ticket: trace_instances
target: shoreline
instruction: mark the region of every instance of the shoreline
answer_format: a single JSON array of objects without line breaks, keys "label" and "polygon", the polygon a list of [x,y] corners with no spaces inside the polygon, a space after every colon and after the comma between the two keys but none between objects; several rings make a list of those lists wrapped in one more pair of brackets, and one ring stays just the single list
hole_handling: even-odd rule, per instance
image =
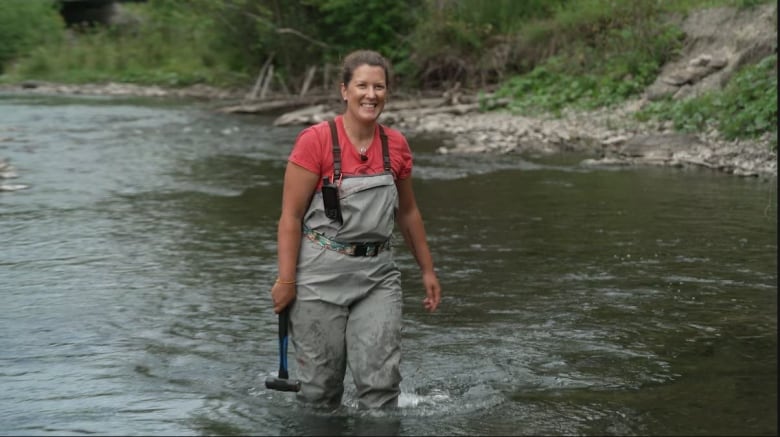
[{"label": "shoreline", "polygon": [[[716,130],[693,134],[676,133],[669,123],[648,122],[640,123],[631,115],[643,105],[642,99],[629,100],[617,108],[603,108],[592,111],[564,111],[559,118],[547,115],[529,117],[496,111],[484,113],[472,110],[459,115],[444,111],[393,110],[390,103],[381,117],[381,121],[411,134],[434,134],[449,137],[437,152],[443,154],[540,154],[547,155],[571,152],[584,152],[594,157],[581,162],[582,166],[667,166],[672,167],[699,166],[739,176],[777,178],[777,152],[769,149],[771,136],[748,140],[724,140]],[[226,102],[243,100],[247,90],[223,89],[201,85],[179,88],[116,83],[75,85],[38,82],[25,82],[20,84],[0,84],[0,92],[23,94],[130,97],[176,98],[193,98],[201,100]]]},{"label": "shoreline", "polygon": [[453,136],[448,147],[439,149],[439,153],[458,153],[537,154],[548,155],[571,152],[585,153],[594,157],[582,161],[579,165],[593,167],[638,166],[701,167],[745,177],[777,178],[777,152],[770,149],[771,135],[749,140],[726,140],[715,130],[693,134],[675,132],[671,123],[649,122],[639,123],[632,114],[641,107],[642,101],[637,99],[615,108],[604,108],[593,111],[564,111],[560,118],[548,115],[529,117],[499,112],[473,113],[462,115],[443,114],[427,115],[400,119],[399,126],[405,130],[426,133],[447,133]]}]

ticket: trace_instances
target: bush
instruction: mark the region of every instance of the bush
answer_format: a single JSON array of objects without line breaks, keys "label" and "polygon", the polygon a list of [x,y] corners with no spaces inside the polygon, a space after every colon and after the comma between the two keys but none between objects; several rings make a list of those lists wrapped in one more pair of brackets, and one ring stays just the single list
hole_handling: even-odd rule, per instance
[{"label": "bush", "polygon": [[550,18],[556,6],[566,0],[424,0],[421,5],[417,24],[409,38],[411,54],[410,63],[413,67],[416,85],[423,87],[450,86],[458,80],[464,87],[483,86],[497,78],[501,78],[511,67],[512,48],[520,45],[512,37],[535,20]]},{"label": "bush", "polygon": [[65,24],[56,7],[54,0],[1,0],[0,5],[0,44],[0,73],[5,70],[5,65],[38,46],[47,44],[61,39],[64,33]]},{"label": "bush", "polygon": [[[226,50],[215,50],[217,38],[213,37],[216,18],[184,6],[181,0],[150,0],[146,3],[126,4],[127,13],[133,16],[137,24],[131,27],[95,26],[76,27],[67,31],[68,38],[62,38],[39,45],[19,58],[12,69],[7,70],[7,79],[40,79],[73,83],[115,81],[176,86],[207,82],[216,84],[228,82],[236,78],[247,80],[248,76],[243,71],[229,69],[228,55],[234,54]],[[216,55],[220,57],[218,62],[212,61]],[[193,8],[201,3],[192,3]]]},{"label": "bush", "polygon": [[637,0],[629,2],[614,2],[607,0],[583,0],[562,5],[557,11],[553,20],[547,21],[544,27],[529,27],[527,32],[533,32],[533,38],[527,36],[526,41],[538,40],[540,32],[555,36],[560,42],[553,49],[556,53],[545,59],[540,59],[529,73],[514,77],[504,82],[495,94],[496,98],[507,97],[513,99],[510,108],[516,112],[541,111],[556,112],[567,106],[589,109],[616,104],[640,93],[654,81],[662,66],[678,52],[683,39],[682,30],[663,22],[661,11],[655,1]]}]

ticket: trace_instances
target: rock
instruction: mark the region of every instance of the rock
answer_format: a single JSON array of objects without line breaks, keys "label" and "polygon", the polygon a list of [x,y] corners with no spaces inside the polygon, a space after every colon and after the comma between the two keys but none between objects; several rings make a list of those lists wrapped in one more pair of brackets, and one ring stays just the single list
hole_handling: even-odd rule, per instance
[{"label": "rock", "polygon": [[[0,179],[10,179],[14,178],[19,177],[14,168],[8,161],[8,159],[4,158],[0,158]],[[28,185],[18,184],[4,184],[0,183],[0,191],[14,191],[26,189]]]},{"label": "rock", "polygon": [[29,188],[29,186],[28,185],[20,184],[0,184],[0,192],[5,192],[16,191]]},{"label": "rock", "polygon": [[628,136],[622,135],[616,135],[618,136],[613,136],[605,140],[601,141],[602,146],[613,146],[622,144],[626,142],[629,138]]},{"label": "rock", "polygon": [[605,158],[597,159],[589,158],[581,161],[580,164],[582,166],[592,167],[601,166],[627,166],[632,164],[627,160],[623,159]]},{"label": "rock", "polygon": [[279,126],[295,124],[308,125],[315,124],[328,119],[335,117],[337,113],[325,105],[314,105],[299,110],[286,113],[276,118],[273,123],[275,126]]},{"label": "rock", "polygon": [[[15,172],[15,168],[9,162],[8,158],[0,158],[0,179],[4,179],[17,178],[18,174]],[[15,191],[28,188],[28,186],[23,184],[8,184],[0,183],[0,192]]]},{"label": "rock", "polygon": [[[747,63],[756,61],[775,52],[777,45],[776,15],[777,11],[777,3],[768,3],[741,9],[720,7],[703,9],[694,12],[683,22],[682,27],[686,37],[685,46],[678,59],[665,65],[656,81],[645,90],[645,97],[652,101],[671,96],[676,99],[681,99],[702,94],[707,91],[720,88],[726,84],[737,68]],[[686,85],[691,87],[683,92],[677,92]]]},{"label": "rock", "polygon": [[228,106],[217,109],[218,112],[229,113],[259,113],[280,110],[285,110],[296,109],[309,104],[298,99],[290,99],[288,100],[281,100],[241,103],[242,104]]},{"label": "rock", "polygon": [[41,82],[32,80],[26,80],[22,82],[21,82],[20,86],[24,89],[33,89],[38,88],[41,84]]},{"label": "rock", "polygon": [[16,178],[19,176],[16,172],[14,167],[12,166],[7,158],[2,158],[0,161],[0,179],[7,179]]},{"label": "rock", "polygon": [[655,135],[651,134],[637,135],[625,142],[616,152],[618,155],[632,157],[669,156],[676,150],[688,148],[700,143],[697,137],[689,134],[683,134],[674,133],[670,134],[661,134]]}]

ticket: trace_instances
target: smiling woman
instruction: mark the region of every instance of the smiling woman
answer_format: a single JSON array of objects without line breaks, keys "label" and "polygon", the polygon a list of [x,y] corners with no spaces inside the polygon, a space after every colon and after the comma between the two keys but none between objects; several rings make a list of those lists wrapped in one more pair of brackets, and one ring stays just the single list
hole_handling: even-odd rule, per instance
[{"label": "smiling woman", "polygon": [[298,396],[306,402],[334,407],[340,405],[344,391],[343,381],[348,363],[357,388],[359,405],[363,408],[379,408],[397,405],[400,392],[401,331],[402,299],[400,272],[393,258],[390,241],[396,223],[421,271],[425,294],[423,307],[434,312],[440,302],[440,287],[429,248],[422,219],[411,185],[412,155],[405,137],[394,129],[382,126],[377,122],[386,102],[389,79],[389,62],[375,51],[361,50],[349,54],[344,61],[341,95],[346,104],[344,114],[305,129],[298,136],[285,173],[281,216],[278,226],[278,279],[271,289],[274,310],[282,318],[290,317],[290,328],[301,386]]}]

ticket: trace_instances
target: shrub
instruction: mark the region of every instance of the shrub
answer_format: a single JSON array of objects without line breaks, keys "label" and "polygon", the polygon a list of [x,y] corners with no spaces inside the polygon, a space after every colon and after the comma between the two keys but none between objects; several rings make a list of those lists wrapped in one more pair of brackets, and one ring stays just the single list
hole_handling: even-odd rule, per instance
[{"label": "shrub", "polygon": [[5,71],[4,66],[11,61],[40,45],[44,45],[62,38],[65,25],[63,20],[60,16],[53,0],[1,0],[0,5],[0,72]]},{"label": "shrub", "polygon": [[664,22],[657,2],[650,0],[637,0],[629,2],[615,2],[607,0],[581,0],[560,5],[552,20],[547,20],[537,26],[529,26],[521,39],[538,45],[540,33],[547,34],[554,43],[551,49],[554,53],[537,61],[529,73],[509,79],[496,91],[496,97],[508,97],[512,99],[511,109],[525,112],[537,110],[556,112],[566,106],[589,109],[601,106],[610,106],[642,92],[656,77],[662,66],[679,51],[684,33],[678,28]]}]

